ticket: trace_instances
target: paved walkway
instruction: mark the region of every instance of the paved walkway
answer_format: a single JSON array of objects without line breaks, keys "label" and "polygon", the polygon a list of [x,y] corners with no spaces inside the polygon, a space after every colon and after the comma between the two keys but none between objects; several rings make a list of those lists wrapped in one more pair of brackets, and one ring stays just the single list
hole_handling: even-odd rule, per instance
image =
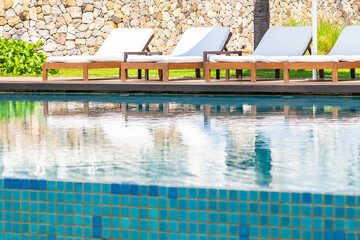
[{"label": "paved walkway", "polygon": [[329,80],[319,80],[315,81],[307,79],[297,80],[291,80],[290,83],[285,83],[281,80],[259,80],[255,83],[251,83],[246,77],[244,80],[234,80],[226,81],[225,79],[213,80],[209,83],[205,83],[204,80],[192,79],[176,79],[165,82],[154,80],[148,81],[135,79],[131,79],[124,83],[117,79],[104,79],[98,78],[89,80],[89,82],[83,82],[81,78],[58,78],[50,77],[48,82],[43,82],[41,77],[0,77],[0,91],[5,92],[97,92],[102,93],[106,92],[121,93],[137,92],[138,93],[201,93],[224,94],[329,94],[360,95],[360,80],[340,80],[338,84],[334,84]]}]

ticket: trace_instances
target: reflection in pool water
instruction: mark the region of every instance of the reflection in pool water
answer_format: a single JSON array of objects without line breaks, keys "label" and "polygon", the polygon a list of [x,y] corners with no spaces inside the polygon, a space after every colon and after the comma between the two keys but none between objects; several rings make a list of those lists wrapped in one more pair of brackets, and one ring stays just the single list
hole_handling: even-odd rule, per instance
[{"label": "reflection in pool water", "polygon": [[0,174],[4,177],[15,177],[107,182],[134,182],[140,184],[154,184],[163,185],[243,188],[332,192],[355,192],[360,190],[360,140],[359,107],[360,99],[354,98],[296,97],[292,98],[272,97],[229,97],[195,96],[173,97],[169,96],[69,95],[17,95],[1,94],[0,99],[1,118],[0,123]]}]

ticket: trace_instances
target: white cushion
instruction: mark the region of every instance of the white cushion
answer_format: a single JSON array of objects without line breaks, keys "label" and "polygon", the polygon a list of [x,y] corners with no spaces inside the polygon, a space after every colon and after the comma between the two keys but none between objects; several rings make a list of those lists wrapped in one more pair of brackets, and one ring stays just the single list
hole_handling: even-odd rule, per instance
[{"label": "white cushion", "polygon": [[343,30],[339,36],[335,44],[329,54],[330,55],[360,55],[360,26],[348,26],[343,29]]},{"label": "white cushion", "polygon": [[245,56],[234,56],[216,55],[212,55],[214,56],[210,56],[209,61],[212,62],[233,62],[248,63],[255,62],[258,57],[258,56],[251,55]]},{"label": "white cushion", "polygon": [[151,62],[168,63],[179,63],[198,62],[202,62],[204,57],[200,56],[182,56],[162,55],[154,55],[150,56],[136,55],[129,55],[127,61],[128,62],[143,62],[147,63]]},{"label": "white cushion", "polygon": [[297,56],[289,57],[288,60],[290,62],[338,62],[338,58],[336,56],[322,55],[307,55],[305,56]]},{"label": "white cushion", "polygon": [[203,57],[201,56],[175,56],[169,55],[158,61],[158,62],[163,63],[184,63],[199,62],[203,62]]},{"label": "white cushion", "polygon": [[88,62],[89,56],[54,56],[46,59],[46,62],[49,63],[84,63]]},{"label": "white cushion", "polygon": [[226,27],[195,27],[187,30],[185,32],[178,43],[171,55],[174,56],[203,56],[203,51],[221,51],[230,33],[230,28]]},{"label": "white cushion", "polygon": [[270,56],[299,56],[303,55],[311,40],[312,36],[312,26],[300,26],[298,27],[273,27],[268,30],[263,37],[253,54],[255,55]]},{"label": "white cushion", "polygon": [[360,55],[333,55],[336,56],[339,62],[359,62],[360,60]]},{"label": "white cushion", "polygon": [[107,56],[103,56],[93,55],[88,57],[88,61],[91,62],[122,62],[124,61],[124,57],[123,54],[121,55],[116,55],[110,56],[112,55]]},{"label": "white cushion", "polygon": [[146,44],[154,33],[152,29],[146,28],[134,29],[121,28],[114,29],[106,39],[100,48],[94,55],[98,57],[117,56],[123,56],[124,52],[139,52],[144,50]]},{"label": "white cushion", "polygon": [[165,55],[153,55],[149,56],[141,55],[128,55],[127,62],[155,62],[160,61],[166,57]]},{"label": "white cushion", "polygon": [[283,62],[288,61],[288,57],[286,56],[260,56],[256,55],[240,56],[231,56],[217,55],[215,56],[211,56],[210,58],[210,62],[237,62],[242,63],[261,62],[267,63],[276,62]]},{"label": "white cushion", "polygon": [[280,62],[284,62],[288,61],[289,57],[287,56],[257,56],[257,59],[256,57],[255,62],[264,63],[270,63],[274,62],[276,63]]},{"label": "white cushion", "polygon": [[50,57],[47,60],[47,62],[51,62],[68,63],[75,62],[73,63],[84,62],[107,62],[118,61],[123,62],[124,52],[138,52],[143,51],[151,37],[154,33],[152,29],[146,28],[134,29],[122,28],[114,29],[106,39],[100,48],[94,55],[90,56],[72,56]]}]

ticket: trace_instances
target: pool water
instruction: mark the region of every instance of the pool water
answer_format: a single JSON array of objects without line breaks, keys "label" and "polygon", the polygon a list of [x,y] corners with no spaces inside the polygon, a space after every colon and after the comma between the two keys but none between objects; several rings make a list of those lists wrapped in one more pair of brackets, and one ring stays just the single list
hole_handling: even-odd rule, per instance
[{"label": "pool water", "polygon": [[135,95],[35,94],[0,94],[0,173],[3,178],[33,178],[50,180],[119,183],[132,183],[149,185],[243,189],[260,189],[275,190],[345,193],[357,193],[360,189],[360,98],[355,97],[263,96],[199,96]]}]

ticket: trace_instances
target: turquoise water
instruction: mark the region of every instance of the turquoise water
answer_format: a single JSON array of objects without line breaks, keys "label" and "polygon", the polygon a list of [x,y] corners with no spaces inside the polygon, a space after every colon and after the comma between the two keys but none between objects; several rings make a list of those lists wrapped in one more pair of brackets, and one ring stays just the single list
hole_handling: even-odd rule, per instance
[{"label": "turquoise water", "polygon": [[216,96],[92,95],[73,95],[0,94],[0,175],[6,178],[35,178],[51,180],[110,182],[180,186],[210,187],[240,189],[263,189],[321,192],[344,192],[351,193],[360,191],[360,98],[340,97],[320,97]]}]

